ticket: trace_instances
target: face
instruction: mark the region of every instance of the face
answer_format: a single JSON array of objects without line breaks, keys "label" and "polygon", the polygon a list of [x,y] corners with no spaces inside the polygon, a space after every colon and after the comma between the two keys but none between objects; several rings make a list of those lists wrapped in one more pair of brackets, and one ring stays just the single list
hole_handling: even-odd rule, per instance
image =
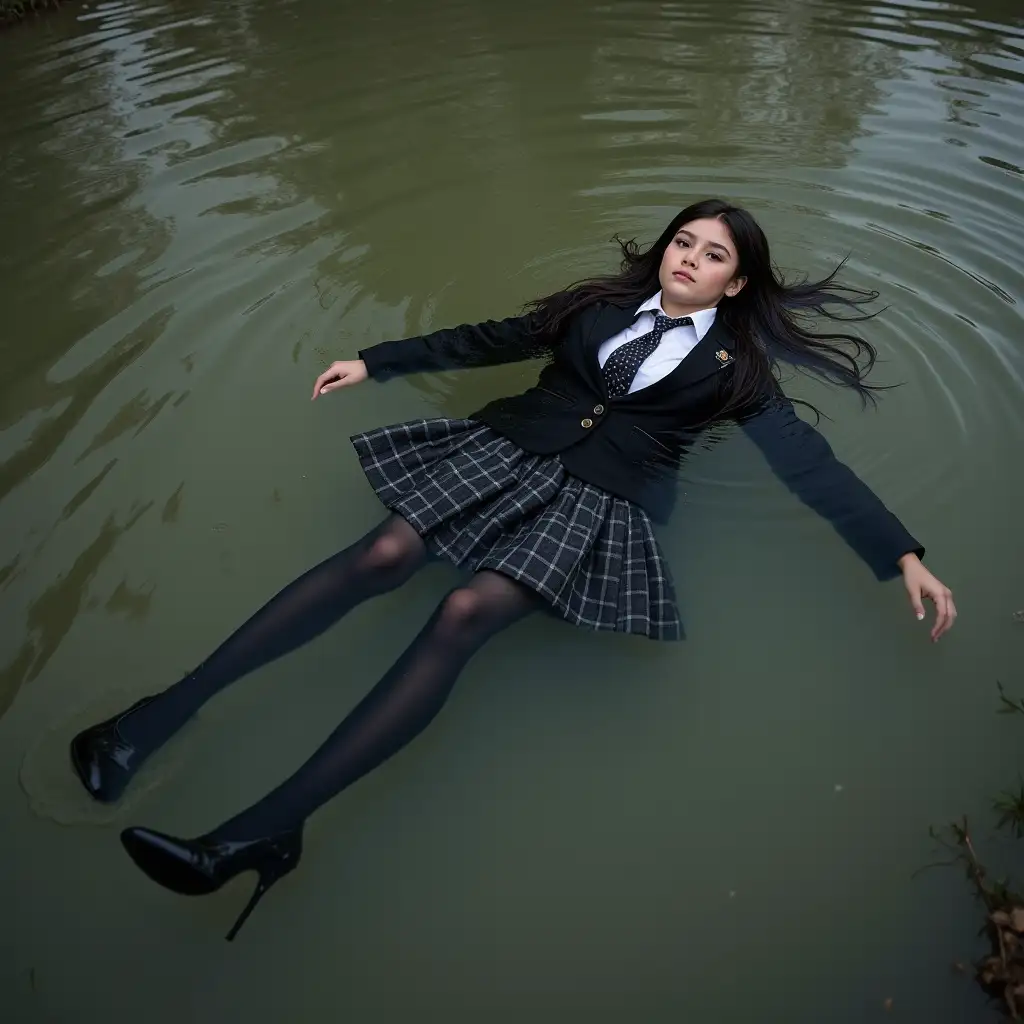
[{"label": "face", "polygon": [[722,298],[736,296],[746,282],[746,278],[738,275],[739,266],[736,247],[724,222],[715,217],[686,222],[676,233],[663,255],[659,272],[664,312],[671,316],[683,316],[698,310],[716,306]]}]

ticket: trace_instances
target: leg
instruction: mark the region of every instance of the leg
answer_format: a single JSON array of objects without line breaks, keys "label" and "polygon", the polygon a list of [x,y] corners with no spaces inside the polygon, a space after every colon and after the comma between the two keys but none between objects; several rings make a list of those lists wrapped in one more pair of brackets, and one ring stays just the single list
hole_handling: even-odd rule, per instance
[{"label": "leg", "polygon": [[348,548],[314,567],[281,591],[225,641],[205,662],[174,685],[110,720],[78,734],[71,743],[72,762],[85,787],[97,800],[116,800],[142,761],[176,732],[208,700],[240,677],[313,639],[362,601],[400,586],[427,560],[426,546],[412,525],[398,515],[391,515],[379,527]]},{"label": "leg", "polygon": [[432,616],[413,644],[304,765],[292,776],[256,804],[207,835],[210,840],[244,841],[277,834],[296,828],[321,805],[393,755],[412,740],[432,721],[444,704],[461,670],[487,639],[537,608],[540,600],[533,591],[501,574],[486,571],[476,574],[468,585],[452,591]]},{"label": "leg", "polygon": [[310,759],[294,775],[253,806],[206,835],[190,841],[140,828],[125,829],[120,838],[137,867],[160,885],[182,894],[199,895],[213,892],[244,871],[256,871],[259,881],[250,899],[226,938],[233,938],[261,898],[277,880],[295,869],[301,858],[303,823],[317,808],[405,746],[429,724],[443,706],[461,669],[491,635],[532,611],[540,601],[532,591],[497,573],[481,572],[467,586],[451,592],[407,651]]}]

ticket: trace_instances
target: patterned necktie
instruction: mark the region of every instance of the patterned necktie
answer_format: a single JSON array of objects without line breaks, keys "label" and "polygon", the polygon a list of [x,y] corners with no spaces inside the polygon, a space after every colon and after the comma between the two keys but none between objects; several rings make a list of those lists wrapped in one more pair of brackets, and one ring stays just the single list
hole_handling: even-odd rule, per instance
[{"label": "patterned necktie", "polygon": [[609,397],[619,397],[627,394],[642,363],[654,352],[666,332],[679,326],[693,326],[691,317],[671,318],[660,314],[655,317],[654,328],[649,333],[642,335],[619,347],[609,356],[602,370]]}]

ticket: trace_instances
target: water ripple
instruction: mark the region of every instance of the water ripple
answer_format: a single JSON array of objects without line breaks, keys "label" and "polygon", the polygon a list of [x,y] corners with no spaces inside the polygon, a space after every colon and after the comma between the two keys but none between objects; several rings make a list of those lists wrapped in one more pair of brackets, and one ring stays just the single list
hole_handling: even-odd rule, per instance
[{"label": "water ripple", "polygon": [[[126,1],[55,18],[51,34],[0,37],[0,157],[7,187],[0,213],[21,248],[0,253],[10,349],[0,407],[3,551],[7,621],[28,621],[55,581],[91,550],[71,601],[78,610],[27,647],[9,639],[0,660],[11,660],[10,693],[42,670],[92,596],[106,609],[138,591],[104,568],[137,532],[152,544],[181,523],[132,516],[195,474],[217,492],[212,449],[255,488],[270,464],[292,471],[290,447],[333,460],[338,439],[316,439],[294,398],[326,359],[380,338],[513,311],[526,299],[612,265],[614,231],[651,240],[679,205],[702,194],[730,194],[762,216],[781,265],[820,273],[846,255],[852,283],[878,288],[889,308],[868,328],[881,353],[880,380],[904,383],[872,416],[798,378],[791,387],[833,415],[822,427],[845,458],[899,509],[962,498],[1014,448],[1024,393],[1024,355],[1019,344],[1024,222],[1024,21],[949,2],[693,2],[568,3],[559,18],[450,0],[433,10],[430,28],[387,7],[321,4],[313,21],[269,0],[203,6]],[[348,401],[346,427],[421,412],[461,413],[529,378],[529,367],[419,381]],[[772,490],[769,480],[698,459],[686,472],[687,501],[748,514],[736,492]],[[802,513],[782,503],[772,515],[791,520]]]}]

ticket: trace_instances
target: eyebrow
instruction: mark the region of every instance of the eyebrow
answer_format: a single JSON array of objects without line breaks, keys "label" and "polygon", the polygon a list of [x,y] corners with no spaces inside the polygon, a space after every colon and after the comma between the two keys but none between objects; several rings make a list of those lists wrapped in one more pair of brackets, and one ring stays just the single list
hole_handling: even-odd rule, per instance
[{"label": "eyebrow", "polygon": [[[706,243],[708,247],[718,249],[726,253],[727,255],[731,255],[730,250],[725,246],[716,242],[710,241]],[[684,229],[680,229],[677,233],[677,235],[687,235],[690,239],[694,239],[695,237],[692,233]]]}]

